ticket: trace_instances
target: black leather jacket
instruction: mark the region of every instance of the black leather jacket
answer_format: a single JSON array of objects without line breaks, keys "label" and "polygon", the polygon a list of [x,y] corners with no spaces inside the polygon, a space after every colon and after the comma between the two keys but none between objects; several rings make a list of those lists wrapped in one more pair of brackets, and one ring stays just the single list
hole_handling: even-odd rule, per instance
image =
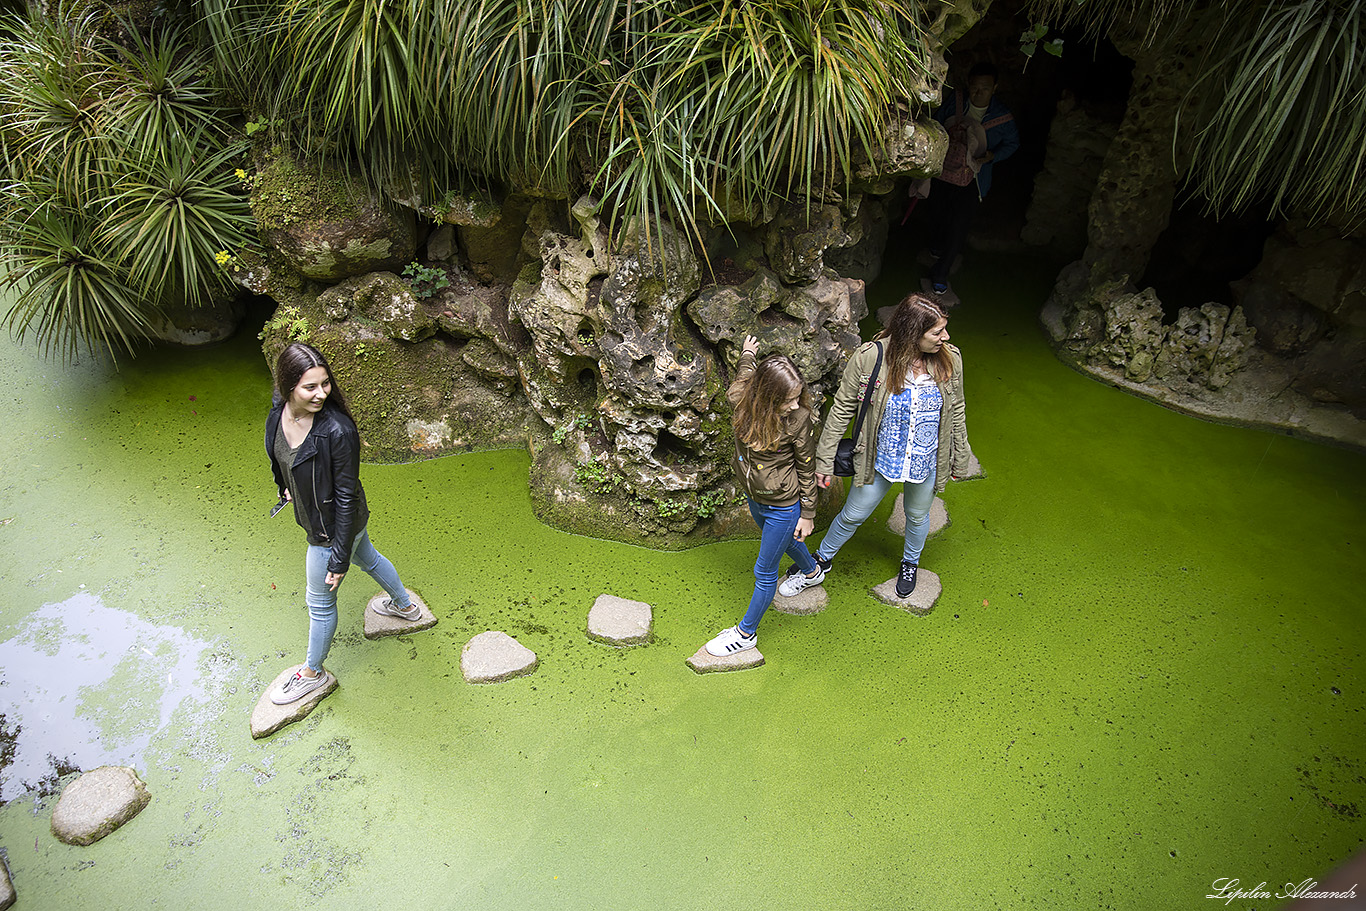
[{"label": "black leather jacket", "polygon": [[[369,517],[368,505],[359,478],[359,434],[353,422],[336,409],[326,406],[315,415],[312,428],[300,446],[292,468],[295,484],[291,494],[299,508],[304,510],[317,534],[327,541],[332,549],[327,571],[339,574],[347,573],[355,539],[365,527]],[[273,443],[281,421],[284,401],[276,401],[266,420],[265,445],[277,486],[282,497],[285,490],[284,476],[273,452]]]}]

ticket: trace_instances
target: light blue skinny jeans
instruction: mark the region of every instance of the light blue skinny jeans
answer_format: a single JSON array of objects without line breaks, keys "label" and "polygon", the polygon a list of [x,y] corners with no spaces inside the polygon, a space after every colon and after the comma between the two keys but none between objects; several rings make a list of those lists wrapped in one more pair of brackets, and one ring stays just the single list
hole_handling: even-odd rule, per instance
[{"label": "light blue skinny jeans", "polygon": [[[873,482],[860,486],[852,486],[842,509],[831,525],[818,548],[817,557],[822,560],[830,561],[874,510],[895,483],[875,472]],[[928,516],[933,503],[935,484],[935,469],[931,469],[929,476],[921,483],[905,482],[903,486],[903,503],[906,522],[903,553],[903,560],[918,565],[928,531]]]},{"label": "light blue skinny jeans", "polygon": [[[306,661],[308,668],[320,673],[332,643],[338,621],[337,592],[329,590],[326,580],[331,553],[331,547],[308,545],[306,559],[306,601],[310,619],[309,642]],[[370,541],[367,528],[361,530],[353,542],[351,566],[362,570],[372,577],[390,596],[397,607],[406,608],[411,602],[405,589],[392,563],[375,549]]]},{"label": "light blue skinny jeans", "polygon": [[747,635],[754,635],[764,614],[774,598],[778,584],[780,563],[783,554],[787,553],[804,573],[815,571],[816,566],[804,542],[796,541],[792,536],[801,517],[801,502],[784,507],[770,506],[748,499],[750,513],[761,531],[759,556],[754,566],[755,585],[749,607],[738,628]]}]

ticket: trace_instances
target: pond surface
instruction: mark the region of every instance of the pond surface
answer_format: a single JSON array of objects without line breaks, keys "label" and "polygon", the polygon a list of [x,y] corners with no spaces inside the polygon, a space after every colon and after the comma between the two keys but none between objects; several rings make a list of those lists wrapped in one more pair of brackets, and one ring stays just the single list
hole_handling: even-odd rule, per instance
[{"label": "pond surface", "polygon": [[[363,469],[375,542],[441,618],[434,631],[370,643],[361,636],[361,610],[374,587],[359,573],[342,588],[343,621],[328,665],[342,684],[305,722],[253,742],[247,720],[263,686],[304,652],[303,536],[287,517],[266,518],[275,498],[260,439],[270,380],[252,332],[207,352],[154,352],[122,367],[48,364],[30,348],[0,341],[0,456],[0,713],[0,841],[24,908],[359,908],[385,905],[458,909],[1150,909],[1204,907],[1214,879],[1300,883],[1360,850],[1366,835],[1365,618],[1366,456],[1276,435],[1203,423],[1101,386],[1055,361],[1034,322],[1050,273],[1026,260],[995,257],[955,282],[966,303],[949,325],[964,353],[970,437],[988,476],[947,490],[951,526],[928,543],[923,564],[943,576],[946,591],[931,615],[917,618],[872,600],[867,589],[895,573],[901,542],[884,528],[890,499],[843,552],[827,584],[832,606],[814,618],[768,614],[759,634],[767,665],[754,671],[696,677],[683,660],[744,610],[756,544],[739,541],[670,554],[560,534],[531,517],[525,452],[498,452]],[[66,847],[48,834],[52,787],[69,768],[131,763],[154,795],[138,819],[90,848]],[[499,686],[466,686],[459,675],[460,647],[485,629],[506,630],[540,655],[537,673]],[[585,638],[586,611],[602,591],[651,603],[656,641],[619,652]],[[893,274],[872,290],[872,308],[894,301],[911,279]]]}]

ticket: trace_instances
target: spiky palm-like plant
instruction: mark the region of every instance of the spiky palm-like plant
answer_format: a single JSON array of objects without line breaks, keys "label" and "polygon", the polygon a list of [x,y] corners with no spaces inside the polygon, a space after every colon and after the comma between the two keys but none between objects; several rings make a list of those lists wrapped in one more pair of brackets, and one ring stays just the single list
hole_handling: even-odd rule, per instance
[{"label": "spiky palm-like plant", "polygon": [[[463,170],[466,177],[600,195],[609,214],[649,222],[667,215],[689,224],[700,209],[715,208],[718,190],[751,205],[795,194],[810,198],[822,187],[847,178],[854,150],[875,154],[885,123],[907,99],[928,55],[914,10],[895,0],[342,0],[266,0],[248,16],[239,0],[201,0],[207,30],[226,43],[219,61],[238,76],[237,89],[259,107],[325,149],[346,152],[374,179],[406,178],[415,161],[434,194]],[[247,66],[227,55],[247,52]]]},{"label": "spiky palm-like plant", "polygon": [[1205,50],[1198,60],[1197,80],[1177,115],[1178,146],[1189,161],[1188,182],[1218,212],[1233,212],[1257,201],[1277,212],[1297,211],[1317,219],[1336,216],[1359,222],[1366,212],[1366,0],[1221,0],[1216,6],[1188,0],[1034,0],[1033,11],[1059,24],[1081,25],[1096,35],[1114,30],[1131,32],[1157,48],[1180,41],[1199,15],[1215,22],[1214,31],[1200,31]]},{"label": "spiky palm-like plant", "polygon": [[31,333],[50,351],[72,358],[82,345],[126,351],[148,336],[162,304],[185,302],[195,305],[228,284],[213,255],[249,246],[252,230],[249,208],[235,181],[230,160],[242,150],[225,119],[226,111],[210,79],[209,57],[193,52],[175,32],[133,37],[127,47],[102,39],[88,19],[65,22],[35,14],[28,19],[9,19],[9,37],[0,41],[0,139],[4,147],[5,191],[0,199],[0,281],[18,293],[5,322],[20,337]]}]

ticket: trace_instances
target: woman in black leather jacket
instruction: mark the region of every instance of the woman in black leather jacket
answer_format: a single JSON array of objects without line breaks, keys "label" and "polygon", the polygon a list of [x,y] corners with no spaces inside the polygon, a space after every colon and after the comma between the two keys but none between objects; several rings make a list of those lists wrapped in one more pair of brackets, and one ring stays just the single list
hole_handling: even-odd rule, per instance
[{"label": "woman in black leather jacket", "polygon": [[306,559],[306,602],[311,620],[306,662],[270,697],[275,704],[289,704],[328,684],[332,676],[323,667],[338,621],[336,593],[353,560],[391,596],[374,609],[379,613],[407,620],[420,619],[420,609],[411,600],[391,562],[371,545],[366,528],[369,512],[359,475],[359,437],[352,415],[323,355],[311,346],[295,342],[286,347],[277,360],[274,403],[266,421],[265,444],[281,500],[292,502],[297,523],[305,530],[309,546]]}]

